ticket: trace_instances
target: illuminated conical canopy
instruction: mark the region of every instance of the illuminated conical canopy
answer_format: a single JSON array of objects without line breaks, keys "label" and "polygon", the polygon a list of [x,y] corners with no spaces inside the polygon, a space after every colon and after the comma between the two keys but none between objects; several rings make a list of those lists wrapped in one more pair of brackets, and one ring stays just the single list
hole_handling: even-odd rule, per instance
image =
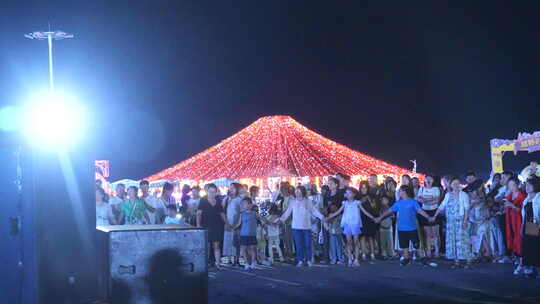
[{"label": "illuminated conical canopy", "polygon": [[413,174],[413,172],[353,150],[345,146],[330,140],[308,129],[289,116],[267,116],[259,119],[247,127],[232,136],[196,155],[156,174],[149,177],[150,180],[164,179],[171,180],[212,180],[222,178],[236,179],[299,176],[320,177],[334,174],[340,172],[349,175],[389,174],[395,175]]}]

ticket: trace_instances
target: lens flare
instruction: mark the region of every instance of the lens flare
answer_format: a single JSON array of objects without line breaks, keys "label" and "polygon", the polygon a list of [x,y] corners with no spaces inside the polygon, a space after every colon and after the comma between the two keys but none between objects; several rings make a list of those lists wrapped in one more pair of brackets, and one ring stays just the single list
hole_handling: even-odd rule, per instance
[{"label": "lens flare", "polygon": [[86,112],[84,108],[71,97],[58,93],[47,93],[38,96],[25,106],[23,118],[23,128],[26,138],[32,143],[44,148],[61,148],[75,143],[84,134],[86,127]]},{"label": "lens flare", "polygon": [[7,106],[0,109],[0,131],[5,131],[7,132],[20,130],[21,126],[21,110],[19,107],[11,106]]}]

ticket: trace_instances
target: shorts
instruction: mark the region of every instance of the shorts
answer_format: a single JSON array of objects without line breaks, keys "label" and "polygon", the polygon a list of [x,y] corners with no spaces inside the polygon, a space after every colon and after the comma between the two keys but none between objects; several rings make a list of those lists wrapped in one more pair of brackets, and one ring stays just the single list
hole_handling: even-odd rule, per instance
[{"label": "shorts", "polygon": [[348,235],[360,235],[362,226],[358,224],[350,224],[346,223],[342,226],[343,230],[343,234]]},{"label": "shorts", "polygon": [[412,242],[414,250],[419,248],[419,239],[417,230],[412,230],[414,231],[398,231],[399,245],[400,249],[409,249],[409,244]]},{"label": "shorts", "polygon": [[259,240],[257,243],[257,249],[260,250],[265,250],[267,245],[266,240]]},{"label": "shorts", "polygon": [[277,236],[269,236],[268,239],[268,243],[269,247],[279,247],[280,243],[280,239],[279,235]]},{"label": "shorts", "polygon": [[[423,216],[419,214],[417,214],[417,218],[420,225],[420,226],[425,227],[425,226],[430,227],[438,225],[440,225],[440,216],[437,217],[433,223],[430,223],[428,219]],[[423,210],[427,215],[431,217],[435,215],[436,211],[437,210]]]},{"label": "shorts", "polygon": [[243,246],[256,246],[257,244],[257,240],[256,236],[240,236],[240,245]]}]

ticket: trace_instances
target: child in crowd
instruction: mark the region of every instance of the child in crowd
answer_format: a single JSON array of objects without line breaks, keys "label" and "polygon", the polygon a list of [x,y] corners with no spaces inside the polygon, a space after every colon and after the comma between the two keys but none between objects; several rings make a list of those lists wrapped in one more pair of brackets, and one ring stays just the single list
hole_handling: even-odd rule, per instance
[{"label": "child in crowd", "polygon": [[257,222],[257,259],[259,263],[264,265],[268,265],[271,264],[267,261],[266,254],[266,250],[267,244],[266,237],[267,231],[266,233],[266,228],[263,224],[263,220],[260,217],[259,212],[257,206],[254,206],[254,210],[257,214],[258,217]]},{"label": "child in crowd", "polygon": [[[346,246],[349,266],[359,266],[360,248],[359,235],[360,237],[362,225],[361,212],[365,212],[368,217],[375,219],[371,215],[364,211],[359,200],[355,200],[358,194],[356,189],[352,188],[347,188],[345,195],[346,200],[342,202],[342,206],[335,212],[329,215],[326,219],[327,222],[342,213],[341,226],[346,237],[347,241]],[[352,254],[354,250],[355,254]]]},{"label": "child in crowd", "polygon": [[[343,230],[341,226],[341,220],[343,216],[339,215],[329,221],[326,226],[329,233],[329,250],[330,264],[344,264],[343,247],[343,240],[342,238]],[[330,213],[334,213],[338,211],[338,206],[333,204],[329,206]]]},{"label": "child in crowd", "polygon": [[[380,222],[379,230],[380,244],[380,250],[383,260],[388,259],[394,257],[395,253],[393,247],[394,242],[393,239],[393,221],[394,215],[391,216],[384,219]],[[390,198],[387,196],[383,196],[381,199],[381,212],[383,213],[390,209]]]},{"label": "child in crowd", "polygon": [[419,242],[416,214],[418,213],[427,219],[429,216],[420,207],[418,203],[414,198],[414,191],[411,186],[403,185],[400,188],[400,199],[380,216],[375,221],[379,223],[384,219],[396,212],[398,220],[397,225],[400,249],[403,250],[403,259],[401,263],[403,265],[407,265],[410,261],[409,245],[412,241],[413,247],[416,251],[419,247]]},{"label": "child in crowd", "polygon": [[272,204],[268,212],[269,214],[266,220],[267,227],[268,243],[268,248],[270,259],[270,263],[274,263],[274,249],[277,250],[280,261],[283,262],[285,261],[280,245],[280,232],[279,218],[280,216],[278,207],[276,204]]},{"label": "child in crowd", "polygon": [[493,258],[492,262],[495,263],[503,258],[506,248],[504,244],[504,237],[500,225],[498,218],[503,212],[503,210],[499,204],[495,202],[493,196],[487,196],[486,201],[486,206],[488,209],[490,218],[489,218],[491,230],[491,235],[493,239],[490,241],[491,245],[491,253]]},{"label": "child in crowd", "polygon": [[244,197],[241,202],[242,207],[239,220],[236,226],[236,228],[240,227],[240,236],[241,254],[244,258],[245,262],[245,270],[255,269],[256,254],[257,244],[257,222],[258,214],[253,209],[253,205],[252,200],[248,197]]},{"label": "child in crowd", "polygon": [[167,206],[167,215],[164,221],[164,224],[180,224],[182,223],[182,219],[179,213],[178,212],[177,207],[174,205],[171,205]]}]

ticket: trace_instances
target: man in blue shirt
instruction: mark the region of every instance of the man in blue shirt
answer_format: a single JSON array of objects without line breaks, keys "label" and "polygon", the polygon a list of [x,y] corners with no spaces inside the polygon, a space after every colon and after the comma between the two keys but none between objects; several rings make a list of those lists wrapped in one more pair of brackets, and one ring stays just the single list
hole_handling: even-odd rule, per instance
[{"label": "man in blue shirt", "polygon": [[430,217],[423,211],[418,203],[414,198],[414,193],[411,187],[404,185],[400,187],[400,199],[389,209],[377,218],[376,221],[378,223],[388,216],[394,213],[397,213],[397,226],[400,250],[403,250],[403,256],[402,265],[406,265],[410,262],[409,243],[412,242],[414,249],[418,249],[419,245],[419,241],[417,229],[416,215],[419,214],[423,216],[427,219]]}]

